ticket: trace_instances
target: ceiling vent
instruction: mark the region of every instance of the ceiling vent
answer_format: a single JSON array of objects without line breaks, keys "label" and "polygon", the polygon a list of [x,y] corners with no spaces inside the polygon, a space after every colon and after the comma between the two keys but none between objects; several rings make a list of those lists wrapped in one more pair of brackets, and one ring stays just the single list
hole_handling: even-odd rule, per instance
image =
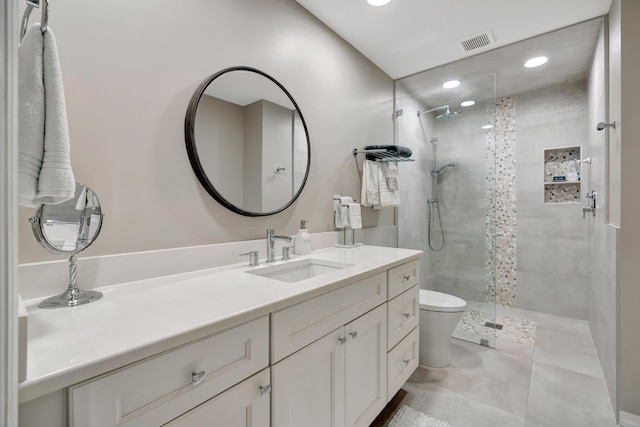
[{"label": "ceiling vent", "polygon": [[485,30],[485,31],[475,34],[465,39],[459,41],[460,47],[464,52],[468,52],[476,50],[483,49],[495,44],[495,40],[490,30]]}]

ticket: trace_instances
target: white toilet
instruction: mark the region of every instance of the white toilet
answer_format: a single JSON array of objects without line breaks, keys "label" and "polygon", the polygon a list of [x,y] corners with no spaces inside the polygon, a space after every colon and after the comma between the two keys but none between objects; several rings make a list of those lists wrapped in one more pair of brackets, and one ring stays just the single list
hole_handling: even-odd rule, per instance
[{"label": "white toilet", "polygon": [[450,339],[466,308],[466,301],[455,296],[435,291],[420,289],[420,335],[419,364],[431,367],[446,367],[451,364],[450,345]]}]

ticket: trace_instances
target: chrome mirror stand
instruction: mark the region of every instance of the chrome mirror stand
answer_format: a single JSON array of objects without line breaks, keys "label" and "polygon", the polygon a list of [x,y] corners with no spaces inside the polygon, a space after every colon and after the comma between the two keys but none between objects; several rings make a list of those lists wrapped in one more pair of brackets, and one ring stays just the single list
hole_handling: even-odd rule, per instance
[{"label": "chrome mirror stand", "polygon": [[40,308],[47,308],[70,307],[92,302],[100,299],[104,295],[100,292],[96,291],[86,291],[79,289],[77,282],[77,259],[74,253],[69,257],[69,285],[66,291],[59,295],[51,297],[43,301],[39,305]]}]

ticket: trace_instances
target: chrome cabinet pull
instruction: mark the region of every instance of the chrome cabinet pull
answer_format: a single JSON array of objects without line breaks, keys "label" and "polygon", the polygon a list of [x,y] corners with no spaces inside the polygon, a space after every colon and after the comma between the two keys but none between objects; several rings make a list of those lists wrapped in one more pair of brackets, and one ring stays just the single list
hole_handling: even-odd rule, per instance
[{"label": "chrome cabinet pull", "polygon": [[405,366],[409,365],[410,361],[410,359],[404,359],[403,362]]},{"label": "chrome cabinet pull", "polygon": [[192,374],[192,385],[194,386],[198,385],[204,381],[206,377],[206,372],[204,371],[202,371],[198,373],[194,372]]},{"label": "chrome cabinet pull", "polygon": [[347,338],[345,337],[339,337],[338,340],[340,344],[344,344],[347,340]]},{"label": "chrome cabinet pull", "polygon": [[403,277],[405,281],[409,281],[411,278],[412,277],[408,274],[404,275]]},{"label": "chrome cabinet pull", "polygon": [[268,385],[262,386],[259,387],[260,392],[260,396],[263,397],[271,393],[271,387],[268,383]]},{"label": "chrome cabinet pull", "polygon": [[352,332],[349,332],[349,334],[351,337],[353,339],[357,338],[358,334],[358,332],[356,331]]},{"label": "chrome cabinet pull", "polygon": [[403,317],[406,319],[408,319],[411,315],[411,313],[403,313]]}]

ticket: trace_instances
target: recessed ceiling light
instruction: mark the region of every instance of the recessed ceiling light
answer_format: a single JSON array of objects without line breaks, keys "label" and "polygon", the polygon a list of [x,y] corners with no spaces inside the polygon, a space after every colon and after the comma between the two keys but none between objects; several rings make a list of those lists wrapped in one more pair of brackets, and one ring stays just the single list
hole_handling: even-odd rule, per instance
[{"label": "recessed ceiling light", "polygon": [[525,62],[524,66],[528,68],[531,68],[540,66],[544,64],[548,61],[548,58],[544,56],[540,56],[540,57],[531,58]]},{"label": "recessed ceiling light", "polygon": [[467,107],[472,106],[475,104],[475,101],[471,100],[467,100],[469,101],[464,101],[459,104],[463,107]]},{"label": "recessed ceiling light", "polygon": [[460,85],[460,81],[456,80],[446,81],[442,86],[443,88],[448,89],[454,88],[459,86]]},{"label": "recessed ceiling light", "polygon": [[482,126],[482,129],[486,129],[485,130],[493,128],[494,126],[490,124],[489,124]]},{"label": "recessed ceiling light", "polygon": [[391,1],[389,0],[367,0],[368,3],[373,6],[381,6],[385,5]]}]

